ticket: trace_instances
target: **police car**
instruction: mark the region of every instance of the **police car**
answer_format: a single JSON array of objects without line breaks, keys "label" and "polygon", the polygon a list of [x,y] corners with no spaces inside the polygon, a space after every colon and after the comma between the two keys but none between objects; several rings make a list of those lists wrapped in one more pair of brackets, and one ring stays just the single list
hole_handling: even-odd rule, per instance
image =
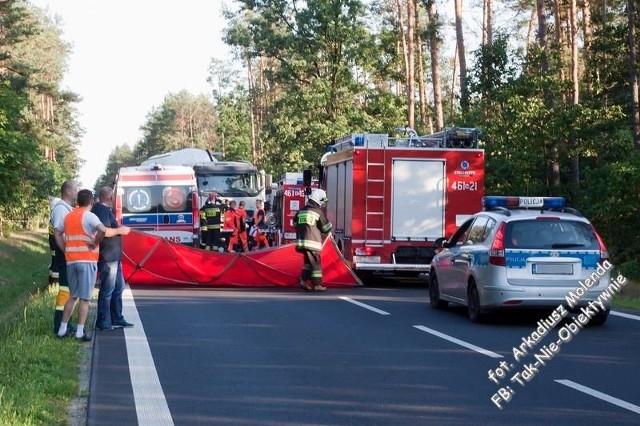
[{"label": "police car", "polygon": [[[443,249],[431,261],[429,289],[430,305],[435,308],[444,308],[450,302],[467,306],[471,322],[482,322],[490,311],[507,308],[519,308],[554,309],[567,304],[567,294],[582,294],[573,307],[574,311],[594,300],[609,285],[611,270],[601,265],[610,266],[608,253],[604,243],[589,221],[577,211],[567,207],[563,197],[483,197],[484,210],[472,216],[462,224],[449,240],[441,239],[435,245]],[[607,304],[591,319],[590,324],[601,325],[606,321],[611,306]]]}]

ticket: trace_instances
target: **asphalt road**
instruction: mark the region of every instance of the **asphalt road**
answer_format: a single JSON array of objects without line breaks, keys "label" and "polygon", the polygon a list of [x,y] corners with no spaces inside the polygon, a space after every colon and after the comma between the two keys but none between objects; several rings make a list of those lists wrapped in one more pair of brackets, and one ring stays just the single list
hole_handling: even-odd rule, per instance
[{"label": "asphalt road", "polygon": [[[564,343],[561,325],[547,332],[545,338],[532,344],[526,357],[516,360],[512,350],[533,334],[542,315],[503,315],[488,324],[471,324],[460,307],[439,311],[429,308],[426,287],[330,289],[325,294],[311,294],[295,289],[157,289],[134,287],[125,300],[125,317],[137,325],[131,329],[96,333],[89,401],[88,424],[93,425],[399,425],[503,424],[640,425],[640,316],[611,316],[605,326],[583,328]],[[535,363],[533,354],[558,341],[557,351]],[[495,383],[488,378],[489,370],[496,371],[502,362],[504,376]]]}]

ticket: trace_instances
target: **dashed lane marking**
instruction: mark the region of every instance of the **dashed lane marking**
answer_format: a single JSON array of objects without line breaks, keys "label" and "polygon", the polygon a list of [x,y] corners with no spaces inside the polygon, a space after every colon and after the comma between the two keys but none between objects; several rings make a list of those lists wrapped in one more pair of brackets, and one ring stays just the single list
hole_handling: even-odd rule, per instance
[{"label": "dashed lane marking", "polygon": [[414,325],[415,328],[428,333],[449,341],[456,344],[472,350],[487,356],[494,358],[503,358],[503,356],[494,352],[488,350],[464,341],[440,332],[427,327],[422,325]]},{"label": "dashed lane marking", "polygon": [[638,406],[620,399],[614,397],[596,390],[577,383],[570,380],[563,379],[559,379],[554,381],[561,384],[579,391],[617,406],[633,412],[640,415],[640,406]]},{"label": "dashed lane marking", "polygon": [[621,312],[615,311],[610,311],[610,315],[612,315],[622,317],[633,320],[640,321],[640,316],[636,315],[629,314]]},{"label": "dashed lane marking", "polygon": [[382,315],[389,315],[391,314],[387,312],[374,307],[366,304],[344,296],[340,296],[339,298],[343,300],[356,305],[364,308],[379,314]]}]

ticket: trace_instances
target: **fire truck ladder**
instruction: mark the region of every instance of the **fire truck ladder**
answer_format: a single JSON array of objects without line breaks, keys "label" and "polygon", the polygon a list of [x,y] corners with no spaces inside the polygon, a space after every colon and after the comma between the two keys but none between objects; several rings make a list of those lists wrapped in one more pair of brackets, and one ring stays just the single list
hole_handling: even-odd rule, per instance
[{"label": "fire truck ladder", "polygon": [[[387,145],[387,135],[369,134],[365,136],[366,154],[366,177],[365,186],[366,208],[364,236],[365,244],[370,245],[382,245],[384,241],[384,231],[383,226],[385,218],[385,211],[384,207],[385,203],[384,197],[386,186],[386,180],[385,149]],[[385,136],[385,141],[380,139]]]}]

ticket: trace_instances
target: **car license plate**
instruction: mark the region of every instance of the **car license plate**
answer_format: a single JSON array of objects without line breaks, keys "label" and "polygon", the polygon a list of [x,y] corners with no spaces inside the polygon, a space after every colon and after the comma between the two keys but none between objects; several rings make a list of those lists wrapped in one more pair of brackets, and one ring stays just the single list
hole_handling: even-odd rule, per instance
[{"label": "car license plate", "polygon": [[573,264],[569,263],[533,263],[532,266],[532,274],[558,275],[573,275]]}]

